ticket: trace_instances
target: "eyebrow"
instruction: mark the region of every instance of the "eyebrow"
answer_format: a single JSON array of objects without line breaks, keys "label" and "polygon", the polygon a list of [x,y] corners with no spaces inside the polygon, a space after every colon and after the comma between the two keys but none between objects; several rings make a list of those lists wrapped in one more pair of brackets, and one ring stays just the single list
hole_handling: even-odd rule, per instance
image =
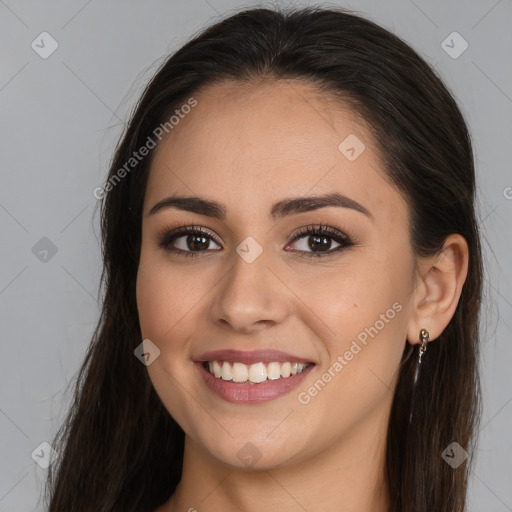
[{"label": "eyebrow", "polygon": [[[359,212],[374,220],[374,218],[367,208],[354,200],[340,193],[332,193],[328,195],[293,198],[285,199],[275,203],[272,207],[270,213],[270,217],[275,221],[295,213],[300,213],[314,210],[326,207],[336,207],[349,208]],[[171,196],[161,200],[152,207],[148,213],[149,216],[168,209],[173,208],[191,212],[225,221],[227,211],[226,206],[215,201],[195,196]]]}]

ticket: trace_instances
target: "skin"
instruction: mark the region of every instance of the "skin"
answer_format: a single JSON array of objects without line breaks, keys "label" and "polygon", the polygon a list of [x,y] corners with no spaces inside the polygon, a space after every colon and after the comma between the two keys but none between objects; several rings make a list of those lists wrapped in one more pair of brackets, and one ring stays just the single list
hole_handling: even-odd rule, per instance
[{"label": "skin", "polygon": [[[439,256],[421,259],[415,256],[410,245],[408,204],[388,182],[369,130],[346,108],[304,82],[283,80],[244,86],[229,82],[213,85],[194,95],[199,103],[158,146],[150,173],[143,210],[141,257],[137,281],[137,301],[143,339],[150,339],[162,352],[146,370],[165,407],[186,433],[183,475],[175,494],[156,512],[189,510],[228,511],[244,510],[379,512],[388,511],[388,489],[384,478],[386,434],[400,359],[407,343],[418,344],[420,328],[426,327],[435,341],[453,316],[467,272],[468,246],[460,235],[449,236]],[[233,404],[208,390],[192,361],[204,352],[229,348],[245,350],[272,348],[304,357],[316,364],[304,383],[286,395],[259,405]],[[337,191],[367,207],[373,218],[349,208],[331,207],[291,215],[275,222],[268,217],[272,203],[283,199]],[[299,402],[297,394],[310,388],[350,347],[353,341],[398,302],[402,309],[365,345],[307,405]],[[218,237],[194,258],[168,253],[158,245],[159,235],[183,224],[201,226]],[[295,240],[289,236],[305,225],[328,225],[351,237],[356,244],[321,258],[308,258],[299,251],[313,252],[307,234]],[[226,204],[227,213],[225,221],[172,208],[148,216],[151,206],[173,194],[202,196]],[[250,264],[235,252],[238,245],[251,235],[264,251]],[[351,133],[365,144],[365,150],[352,162],[337,147]],[[261,458],[248,468],[236,454],[250,441]],[[173,245],[192,252],[183,235]],[[340,246],[331,238],[331,250]]]}]

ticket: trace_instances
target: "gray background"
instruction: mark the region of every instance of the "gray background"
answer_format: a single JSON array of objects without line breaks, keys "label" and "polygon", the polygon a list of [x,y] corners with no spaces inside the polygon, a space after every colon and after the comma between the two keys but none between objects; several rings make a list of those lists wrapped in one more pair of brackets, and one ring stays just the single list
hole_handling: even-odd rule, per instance
[{"label": "gray background", "polygon": [[[201,28],[237,7],[272,4],[215,0],[190,0],[186,2],[147,1],[141,2],[85,0],[64,2],[0,0],[0,40],[1,176],[0,203],[1,249],[0,280],[0,317],[2,352],[0,363],[0,512],[42,511],[41,493],[46,473],[30,456],[43,441],[51,441],[69,404],[71,394],[67,387],[75,378],[99,314],[98,290],[101,267],[98,215],[93,189],[102,185],[117,137],[145,82],[168,53],[176,49]],[[501,512],[512,510],[512,444],[511,325],[512,305],[510,256],[512,251],[512,176],[509,157],[512,116],[512,84],[510,67],[512,8],[511,0],[435,1],[420,0],[331,2],[354,9],[405,39],[438,70],[462,108],[472,133],[480,191],[479,204],[486,270],[482,330],[484,413],[477,465],[470,484],[469,511]],[[58,49],[44,60],[30,45],[45,30],[58,42]],[[456,30],[470,46],[455,59],[445,51],[442,42]],[[49,247],[48,238],[57,250],[56,254],[39,252]],[[287,2],[280,5],[309,5],[305,2]],[[459,40],[454,40],[452,52],[461,48]]]}]

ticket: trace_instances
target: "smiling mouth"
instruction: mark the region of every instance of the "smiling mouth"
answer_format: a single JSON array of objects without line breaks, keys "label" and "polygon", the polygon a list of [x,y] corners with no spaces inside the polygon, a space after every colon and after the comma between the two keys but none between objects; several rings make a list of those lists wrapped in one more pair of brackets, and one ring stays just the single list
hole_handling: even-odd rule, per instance
[{"label": "smiling mouth", "polygon": [[291,376],[301,373],[313,363],[282,362],[274,361],[265,364],[261,362],[249,365],[239,362],[217,361],[203,361],[203,366],[210,374],[219,379],[226,381],[243,384],[260,384],[267,381],[286,379]]}]

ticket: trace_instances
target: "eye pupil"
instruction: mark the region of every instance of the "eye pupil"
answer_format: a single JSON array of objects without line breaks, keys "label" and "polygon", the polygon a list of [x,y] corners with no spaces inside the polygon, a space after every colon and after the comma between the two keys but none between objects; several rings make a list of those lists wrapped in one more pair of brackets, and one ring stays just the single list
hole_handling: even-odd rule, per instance
[{"label": "eye pupil", "polygon": [[[203,235],[194,234],[187,236],[187,246],[193,250],[204,250],[208,248],[209,242],[208,238]],[[201,239],[201,242],[197,243],[198,239]]]},{"label": "eye pupil", "polygon": [[321,251],[328,250],[331,244],[330,243],[330,239],[329,237],[321,236],[312,236],[308,239],[312,239],[315,241],[312,243],[308,243],[309,247],[313,250],[318,249]]}]

